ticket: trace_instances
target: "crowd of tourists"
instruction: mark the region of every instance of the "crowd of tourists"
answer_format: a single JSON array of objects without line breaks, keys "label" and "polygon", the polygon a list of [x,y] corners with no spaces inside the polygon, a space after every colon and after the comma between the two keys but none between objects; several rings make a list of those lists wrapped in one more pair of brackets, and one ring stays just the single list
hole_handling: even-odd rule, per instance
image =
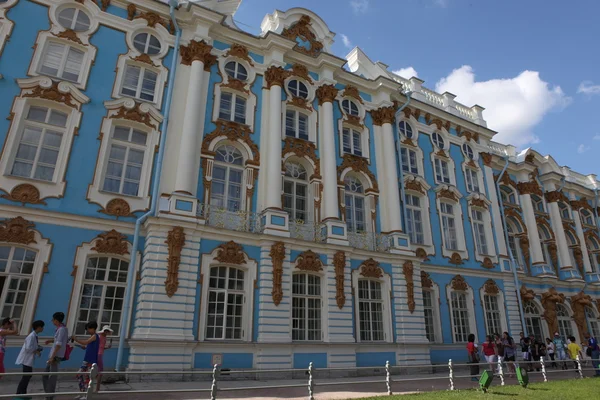
[{"label": "crowd of tourists", "polygon": [[528,336],[521,332],[518,344],[506,331],[501,336],[497,334],[487,336],[485,342],[479,346],[475,341],[475,334],[470,334],[468,338],[467,351],[472,379],[477,382],[479,373],[479,364],[487,363],[490,371],[496,370],[498,374],[505,371],[510,376],[514,376],[517,365],[530,372],[534,370],[540,371],[542,359],[545,365],[550,368],[567,370],[571,367],[578,371],[579,366],[577,359],[583,362],[590,360],[595,372],[595,377],[600,377],[600,348],[596,339],[588,333],[584,334],[585,340],[581,347],[573,336],[564,338],[556,331],[553,338],[536,338],[532,333]]}]

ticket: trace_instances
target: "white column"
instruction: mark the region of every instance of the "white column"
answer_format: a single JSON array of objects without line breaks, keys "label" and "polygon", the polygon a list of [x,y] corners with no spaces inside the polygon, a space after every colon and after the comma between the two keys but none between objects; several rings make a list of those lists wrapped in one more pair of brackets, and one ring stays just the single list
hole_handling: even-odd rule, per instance
[{"label": "white column", "polygon": [[380,214],[381,232],[390,232],[389,221],[387,217],[388,201],[387,191],[389,190],[388,186],[383,183],[387,182],[384,178],[386,174],[387,165],[385,161],[384,141],[383,140],[382,127],[378,125],[373,125],[373,136],[375,145],[376,157],[376,170],[381,184],[379,186],[380,196],[380,200],[379,204],[380,208]]},{"label": "white column", "polygon": [[334,138],[333,106],[332,103],[337,93],[337,89],[332,85],[323,85],[317,89],[317,95],[319,99],[319,109],[318,113],[319,123],[319,150],[321,170],[323,181],[323,195],[321,215],[322,220],[329,219],[339,219],[338,194],[336,158],[336,152]]},{"label": "white column", "polygon": [[267,148],[267,167],[266,174],[268,185],[265,201],[265,209],[282,209],[281,198],[282,191],[281,158],[281,154],[282,104],[281,98],[282,94],[282,89],[279,82],[275,82],[270,86],[269,105],[269,116]]},{"label": "white column", "polygon": [[584,268],[585,273],[592,273],[592,268],[590,262],[589,255],[586,243],[580,216],[579,209],[573,209],[574,219],[575,220],[576,232],[578,237],[583,258]]},{"label": "white column", "polygon": [[548,207],[553,229],[555,235],[558,252],[559,260],[560,267],[563,268],[568,266],[572,267],[576,267],[571,260],[569,250],[566,239],[566,236],[564,231],[558,203],[556,201],[552,202],[548,202]]},{"label": "white column", "polygon": [[175,191],[191,195],[196,195],[197,183],[193,181],[195,177],[196,159],[198,152],[197,139],[202,136],[202,129],[200,122],[201,116],[203,112],[201,105],[202,97],[202,87],[204,71],[204,62],[200,60],[194,60],[191,65],[189,84],[186,101],[184,119],[177,168]]},{"label": "white column", "polygon": [[[530,194],[520,194],[520,202],[522,209],[525,222],[527,228],[532,264],[540,263],[544,262],[542,246],[540,241],[533,207]],[[550,260],[548,260],[549,264]]]},{"label": "white column", "polygon": [[496,238],[498,245],[498,254],[501,255],[507,256],[508,252],[505,239],[502,220],[499,205],[498,195],[496,189],[493,171],[491,167],[486,164],[483,169],[485,176],[491,203],[491,214],[493,222],[493,226],[496,234]]},{"label": "white column", "polygon": [[[393,130],[391,122],[386,120],[382,126],[383,145],[385,165],[386,165],[385,184],[388,188],[387,193],[387,205],[388,209],[387,216],[390,232],[394,231],[398,232],[402,231],[402,218],[400,212],[400,200],[397,169],[396,166],[397,165],[394,144]],[[389,107],[392,113],[394,111],[392,107]],[[380,182],[380,187],[382,186]]]}]

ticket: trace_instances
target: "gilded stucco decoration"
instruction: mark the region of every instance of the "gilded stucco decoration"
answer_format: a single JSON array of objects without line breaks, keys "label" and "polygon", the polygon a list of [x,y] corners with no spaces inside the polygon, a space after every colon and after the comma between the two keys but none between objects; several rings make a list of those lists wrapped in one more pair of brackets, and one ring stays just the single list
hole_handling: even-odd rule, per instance
[{"label": "gilded stucco decoration", "polygon": [[211,67],[217,63],[217,56],[211,54],[213,47],[205,42],[201,41],[191,40],[187,46],[182,45],[180,46],[181,64],[190,66],[195,60],[204,63],[204,70],[209,72]]},{"label": "gilded stucco decoration", "polygon": [[541,302],[544,309],[543,316],[547,323],[550,332],[558,332],[558,324],[556,306],[557,303],[564,303],[565,299],[564,294],[560,293],[553,287],[546,292],[542,294]]},{"label": "gilded stucco decoration", "polygon": [[450,264],[457,265],[461,265],[465,263],[459,253],[455,252],[451,255],[449,262]]},{"label": "gilded stucco decoration", "polygon": [[128,245],[126,236],[113,229],[107,232],[99,234],[95,240],[96,240],[94,247],[93,246],[91,250],[99,253],[110,254],[124,255],[129,253],[128,249]]},{"label": "gilded stucco decoration", "polygon": [[488,153],[482,153],[484,152],[480,153],[479,154],[482,159],[484,163],[484,165],[489,166],[491,165],[492,158],[492,154]]},{"label": "gilded stucco decoration", "polygon": [[410,261],[406,261],[403,265],[403,272],[406,283],[407,290],[407,294],[408,308],[411,314],[414,313],[416,302],[415,304],[414,291],[414,276],[413,278],[414,270],[413,263]]},{"label": "gilded stucco decoration", "polygon": [[264,75],[266,84],[266,88],[269,89],[273,86],[278,86],[283,87],[285,79],[289,77],[291,72],[279,66],[271,66],[266,70]]},{"label": "gilded stucco decoration", "polygon": [[305,79],[308,83],[313,84],[313,81],[309,73],[309,72],[308,68],[304,65],[303,64],[295,63],[294,65],[293,63],[290,73],[290,75],[298,77]]},{"label": "gilded stucco decoration", "polygon": [[578,200],[571,200],[570,203],[571,207],[575,210],[578,210],[583,208],[590,211],[594,210],[585,197],[584,197]]},{"label": "gilded stucco decoration", "polygon": [[111,0],[100,0],[101,4],[101,11],[106,11],[108,7],[109,5],[110,7]]},{"label": "gilded stucco decoration", "polygon": [[431,125],[434,124],[438,130],[440,130],[446,126],[446,130],[449,130],[450,126],[450,122],[448,121],[444,122],[441,118],[436,118],[429,113],[425,113],[425,118],[427,125]]},{"label": "gilded stucco decoration", "polygon": [[345,277],[346,257],[345,252],[341,251],[337,251],[334,255],[333,260],[335,271],[336,293],[336,303],[339,309],[342,309],[345,304],[344,281]]},{"label": "gilded stucco decoration", "polygon": [[425,191],[421,183],[415,179],[410,180],[410,179],[405,181],[405,188],[406,190],[410,190],[421,193],[421,194],[425,194]]},{"label": "gilded stucco decoration", "polygon": [[324,48],[323,44],[319,41],[314,33],[311,29],[311,20],[309,16],[303,15],[299,20],[288,28],[286,28],[282,31],[281,35],[286,38],[296,42],[294,50],[308,55],[314,57],[318,56]]},{"label": "gilded stucco decoration", "polygon": [[495,281],[491,279],[488,279],[484,284],[483,288],[485,293],[491,295],[495,295],[499,294],[500,290]]},{"label": "gilded stucco decoration", "polygon": [[146,52],[135,57],[129,57],[134,61],[135,61],[147,64],[154,67],[158,67],[160,66],[154,63],[154,62]]},{"label": "gilded stucco decoration", "polygon": [[340,180],[342,173],[348,168],[356,172],[360,172],[366,175],[370,180],[372,184],[372,189],[378,192],[379,188],[375,175],[370,171],[366,158],[361,157],[350,154],[344,154],[342,164],[337,168],[338,176],[338,180]]},{"label": "gilded stucco decoration", "polygon": [[53,34],[55,37],[68,40],[76,43],[82,46],[87,46],[89,45],[83,43],[74,30],[70,29],[67,29],[57,34]]},{"label": "gilded stucco decoration", "polygon": [[429,261],[428,255],[425,249],[418,247],[415,251],[415,255],[423,261]]},{"label": "gilded stucco decoration", "polygon": [[503,173],[501,179],[500,176],[501,175],[494,175],[494,181],[496,181],[496,182],[500,179],[500,183],[505,184],[503,185],[511,186],[515,188],[517,187],[517,183],[510,177],[508,173]]},{"label": "gilded stucco decoration", "polygon": [[247,94],[251,93],[250,92],[246,87],[246,83],[238,79],[233,78],[229,76],[227,83],[221,85],[221,87],[227,88]]},{"label": "gilded stucco decoration", "polygon": [[558,269],[558,261],[557,246],[555,242],[553,241],[548,244],[548,250],[550,254],[551,261],[554,267]]},{"label": "gilded stucco decoration", "polygon": [[535,299],[536,295],[534,291],[531,289],[529,289],[523,284],[520,289],[520,295],[523,302],[531,301]]},{"label": "gilded stucco decoration", "polygon": [[483,268],[489,269],[493,269],[494,267],[492,260],[488,257],[485,257],[481,265],[482,265]]},{"label": "gilded stucco decoration", "polygon": [[178,278],[179,268],[181,260],[181,254],[185,244],[186,236],[182,227],[175,227],[170,231],[168,233],[166,243],[168,248],[167,269],[167,278],[165,282],[165,289],[168,297],[172,297],[177,292],[179,283]]},{"label": "gilded stucco decoration", "polygon": [[237,265],[246,264],[243,249],[241,245],[233,241],[231,241],[222,244],[217,247],[217,254],[215,258],[216,261],[228,264],[233,264]]},{"label": "gilded stucco decoration", "polygon": [[56,102],[61,103],[73,108],[80,109],[77,105],[73,103],[73,97],[70,92],[64,93],[60,90],[59,86],[59,82],[52,82],[52,84],[47,88],[38,85],[32,89],[31,93],[26,93],[22,95],[22,97],[29,98],[40,98],[45,99]]},{"label": "gilded stucco decoration", "polygon": [[452,279],[451,283],[451,287],[453,290],[460,291],[467,291],[469,287],[467,283],[462,275],[457,275]]},{"label": "gilded stucco decoration", "polygon": [[528,163],[533,164],[535,160],[535,157],[533,153],[528,153],[525,158],[525,162]]},{"label": "gilded stucco decoration", "polygon": [[433,282],[429,274],[425,271],[421,271],[421,284],[422,288],[429,288],[429,289],[433,288]]},{"label": "gilded stucco decoration", "polygon": [[127,7],[127,19],[130,20],[139,19],[143,19],[147,21],[147,26],[154,28],[157,24],[161,25],[170,32],[169,33],[173,34],[175,30],[173,25],[171,21],[161,17],[161,16],[154,12],[150,11],[143,11],[138,13],[137,8],[135,4],[129,4]]},{"label": "gilded stucco decoration", "polygon": [[447,189],[442,189],[437,193],[437,197],[441,199],[443,198],[448,199],[454,201],[458,201],[458,199],[456,195],[453,190]]},{"label": "gilded stucco decoration", "polygon": [[525,262],[528,269],[529,270],[531,266],[530,251],[530,245],[528,237],[526,233],[524,233],[519,235],[519,243],[522,254]]},{"label": "gilded stucco decoration", "polygon": [[506,207],[505,210],[505,215],[507,218],[510,217],[514,219],[520,226],[522,233],[526,233],[527,232],[527,228],[521,215],[517,210],[517,208],[513,207]]},{"label": "gilded stucco decoration", "polygon": [[327,102],[333,102],[338,94],[338,89],[334,85],[324,84],[316,89],[316,96],[318,100],[318,103],[320,106]]},{"label": "gilded stucco decoration", "polygon": [[273,282],[272,297],[273,303],[277,306],[280,304],[283,298],[282,280],[283,274],[283,264],[285,257],[285,247],[284,243],[279,241],[274,243],[271,248],[270,253],[273,268],[272,272],[273,276]]},{"label": "gilded stucco decoration", "polygon": [[475,133],[467,131],[461,131],[458,135],[458,136],[463,137],[468,141],[474,140],[472,141],[477,142],[479,141],[479,134],[475,132]]},{"label": "gilded stucco decoration", "polygon": [[322,271],[323,267],[322,262],[318,254],[310,250],[306,250],[297,257],[295,261],[296,263],[296,268],[303,271],[318,272]]},{"label": "gilded stucco decoration", "polygon": [[388,107],[382,107],[378,109],[371,110],[370,113],[372,117],[373,121],[373,125],[377,126],[381,126],[386,123],[393,124],[395,119],[395,115],[396,109],[392,105]]},{"label": "gilded stucco decoration", "polygon": [[345,97],[350,97],[358,101],[362,104],[364,103],[362,98],[360,95],[359,91],[356,87],[351,85],[347,85],[344,90],[342,96]]},{"label": "gilded stucco decoration", "polygon": [[239,141],[244,143],[252,150],[253,159],[247,161],[248,164],[260,166],[260,155],[258,147],[253,141],[251,137],[251,132],[249,127],[232,121],[217,120],[215,123],[216,127],[214,131],[205,136],[202,145],[202,153],[208,155],[214,155],[214,153],[209,151],[210,144],[217,138],[224,137],[231,141]]},{"label": "gilded stucco decoration", "polygon": [[117,217],[128,217],[133,216],[131,209],[128,203],[124,199],[116,198],[109,201],[104,209],[100,210],[100,212],[105,214],[110,215]]},{"label": "gilded stucco decoration", "polygon": [[0,223],[0,242],[7,242],[27,245],[32,243],[36,243],[35,238],[35,234],[32,229],[35,225],[35,224],[19,216],[14,218],[5,220]]},{"label": "gilded stucco decoration", "polygon": [[592,307],[593,302],[592,297],[588,295],[582,291],[577,294],[571,297],[571,307],[573,311],[573,319],[577,326],[580,337],[581,342],[586,341],[584,336],[588,331],[588,325],[587,325],[585,309],[587,307]]},{"label": "gilded stucco decoration", "polygon": [[540,186],[533,176],[528,182],[521,182],[517,183],[517,191],[522,195],[531,194],[529,195],[534,194],[539,196],[543,196],[543,192]]},{"label": "gilded stucco decoration", "polygon": [[369,259],[363,262],[359,268],[360,270],[360,275],[361,275],[367,278],[383,278],[383,271],[380,266],[379,262],[375,261],[373,258],[369,258]]},{"label": "gilded stucco decoration", "polygon": [[247,47],[237,43],[233,43],[224,55],[224,57],[235,57],[246,61],[252,66],[254,66],[253,60],[250,56],[250,53]]},{"label": "gilded stucco decoration", "polygon": [[582,275],[583,276],[585,275],[584,268],[583,254],[580,246],[573,246],[573,255],[575,259],[577,266],[577,267]]},{"label": "gilded stucco decoration", "polygon": [[487,209],[487,205],[484,199],[474,199],[476,198],[472,199],[470,203],[472,207],[477,207],[485,209]]},{"label": "gilded stucco decoration", "polygon": [[308,158],[313,162],[314,166],[314,177],[319,178],[321,177],[319,160],[316,155],[316,148],[315,143],[304,140],[290,137],[286,137],[282,151],[282,160],[289,154],[293,154],[300,158]]},{"label": "gilded stucco decoration", "polygon": [[47,203],[41,199],[40,193],[38,189],[34,186],[30,184],[19,184],[12,189],[10,193],[1,195],[0,197],[11,201],[18,202],[24,204],[40,204],[44,205]]},{"label": "gilded stucco decoration", "polygon": [[545,193],[546,201],[550,203],[555,202],[562,201],[568,204],[569,200],[562,191],[554,190],[556,191],[547,192]]}]

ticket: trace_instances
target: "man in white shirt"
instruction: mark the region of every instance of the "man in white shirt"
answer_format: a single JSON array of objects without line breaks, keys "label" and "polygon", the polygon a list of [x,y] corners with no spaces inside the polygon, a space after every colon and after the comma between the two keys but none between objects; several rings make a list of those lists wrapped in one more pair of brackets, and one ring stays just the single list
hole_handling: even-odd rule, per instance
[{"label": "man in white shirt", "polygon": [[[46,345],[53,343],[47,363],[45,371],[48,372],[58,372],[60,363],[65,357],[67,348],[68,332],[64,324],[64,313],[60,312],[53,313],[52,323],[56,328],[54,338],[46,341]],[[44,375],[42,379],[44,390],[47,394],[52,394],[55,392],[58,376],[56,375]],[[55,396],[47,396],[46,400],[53,400]]]},{"label": "man in white shirt", "polygon": [[28,335],[18,356],[16,362],[17,365],[22,365],[24,375],[22,377],[19,383],[16,394],[26,394],[29,382],[32,376],[28,375],[33,371],[34,359],[36,355],[41,356],[41,348],[38,343],[38,334],[43,331],[45,323],[41,320],[37,320],[32,325],[32,332]]}]

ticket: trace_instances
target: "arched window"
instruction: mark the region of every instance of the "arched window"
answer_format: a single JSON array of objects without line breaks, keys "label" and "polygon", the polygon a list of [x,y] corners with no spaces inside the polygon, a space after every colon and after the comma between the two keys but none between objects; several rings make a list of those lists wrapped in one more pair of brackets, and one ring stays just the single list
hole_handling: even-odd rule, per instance
[{"label": "arched window", "polygon": [[406,194],[405,198],[406,200],[406,228],[412,244],[424,244],[423,223],[422,212],[420,202],[420,198],[410,194]]},{"label": "arched window", "polygon": [[291,109],[287,109],[286,112],[286,136],[305,140],[309,140],[308,128],[309,116],[299,111]]},{"label": "arched window", "polygon": [[600,272],[600,245],[597,240],[593,237],[588,237],[587,242],[588,253],[590,260],[590,264],[593,271]]},{"label": "arched window", "polygon": [[28,301],[35,302],[35,295],[29,296],[37,252],[23,247],[13,246],[4,244],[0,246],[0,316],[2,319],[7,318],[12,318],[15,322],[17,327],[20,327],[24,313],[25,307]]},{"label": "arched window", "polygon": [[306,169],[299,163],[288,161],[285,165],[285,169],[283,206],[284,210],[288,212],[290,217],[290,221],[300,221],[305,222],[309,219],[307,215],[308,209],[308,175]]},{"label": "arched window", "polygon": [[88,15],[83,11],[79,9],[75,8],[65,8],[59,12],[58,17],[58,21],[61,26],[66,29],[70,29],[76,32],[82,32],[87,31],[90,27],[90,19]]},{"label": "arched window", "polygon": [[346,221],[348,230],[355,233],[358,232],[362,232],[366,231],[365,199],[364,192],[364,188],[361,182],[356,178],[352,176],[348,176],[345,180],[345,205]]},{"label": "arched window", "polygon": [[591,335],[595,337],[596,338],[600,337],[600,322],[596,314],[592,308],[593,307],[587,306],[585,308],[586,316],[589,326],[591,330]]},{"label": "arched window", "polygon": [[557,303],[556,305],[556,309],[558,324],[559,333],[565,340],[571,336],[573,336],[573,331],[571,321],[571,317],[570,317],[567,309],[564,305]]},{"label": "arched window", "polygon": [[474,158],[474,154],[473,149],[469,145],[465,143],[462,147],[464,153],[467,158],[471,160]]},{"label": "arched window", "polygon": [[542,198],[536,195],[531,195],[531,200],[534,211],[541,212],[545,212],[544,204]]},{"label": "arched window", "polygon": [[370,279],[358,279],[359,332],[361,341],[385,341],[383,320],[384,322],[383,307],[384,303],[381,282]]},{"label": "arched window", "polygon": [[289,81],[287,86],[288,90],[293,96],[298,97],[305,99],[307,99],[309,94],[307,86],[302,82],[298,80],[293,80]]},{"label": "arched window", "polygon": [[439,149],[444,149],[445,144],[444,140],[440,134],[436,132],[435,131],[432,135],[432,140],[435,146]]},{"label": "arched window", "polygon": [[564,202],[560,202],[558,203],[560,212],[561,218],[566,219],[571,219],[571,216],[569,208]]},{"label": "arched window", "polygon": [[151,55],[155,55],[160,53],[162,47],[160,42],[154,35],[146,33],[140,33],[134,36],[133,43],[135,48],[141,53]]},{"label": "arched window", "polygon": [[399,132],[405,137],[409,139],[412,139],[414,135],[413,134],[412,128],[410,124],[409,124],[405,121],[400,121],[398,125]]},{"label": "arched window", "polygon": [[88,257],[83,278],[83,285],[76,319],[75,334],[83,336],[86,332],[85,326],[89,322],[97,322],[98,326],[110,325],[115,332],[119,332],[127,279],[129,262],[119,258],[103,256]]},{"label": "arched window", "polygon": [[571,262],[571,266],[575,267],[576,266],[577,266],[575,255],[575,248],[577,248],[578,244],[577,240],[574,234],[570,231],[565,230],[565,235],[567,242],[568,247],[569,245],[569,253]]},{"label": "arched window", "polygon": [[246,81],[248,77],[248,73],[246,69],[243,65],[235,61],[231,61],[226,63],[224,68],[226,72],[229,77],[243,81]]},{"label": "arched window", "polygon": [[207,319],[206,326],[206,339],[227,340],[227,339],[240,340],[243,338],[243,309],[245,301],[245,292],[244,287],[245,271],[238,268],[223,266],[210,267],[210,276],[208,286]]},{"label": "arched window", "polygon": [[294,273],[292,276],[292,340],[297,341],[313,341],[322,340],[321,315],[322,302],[321,295],[321,277],[317,275],[305,273]]},{"label": "arched window", "polygon": [[501,186],[500,190],[501,198],[504,203],[515,204],[517,204],[515,195],[514,190],[507,186]]},{"label": "arched window", "polygon": [[468,335],[472,333],[470,325],[470,313],[467,298],[467,292],[462,291],[451,290],[450,297],[453,326],[453,337],[455,343],[463,343],[468,341]]},{"label": "arched window", "polygon": [[552,261],[549,249],[550,242],[552,239],[551,233],[548,230],[546,226],[542,225],[538,225],[538,235],[542,246],[544,262],[551,265]]},{"label": "arched window", "polygon": [[582,224],[587,225],[593,226],[595,225],[594,216],[590,211],[585,209],[581,209],[580,212],[581,220]]},{"label": "arched window", "polygon": [[211,193],[210,204],[215,207],[225,209],[229,211],[235,212],[239,211],[242,207],[243,166],[243,157],[240,151],[232,145],[223,145],[216,150],[213,169],[213,180],[211,186]]},{"label": "arched window", "polygon": [[542,326],[542,322],[539,309],[533,301],[526,301],[523,305],[527,330],[529,333],[540,339],[544,337]]},{"label": "arched window", "polygon": [[361,132],[355,129],[344,127],[343,130],[343,149],[344,153],[351,154],[362,157],[363,154],[362,149],[362,143]]},{"label": "arched window", "polygon": [[348,115],[357,116],[359,116],[359,110],[357,104],[352,101],[348,99],[344,99],[342,102],[342,108],[344,112]]},{"label": "arched window", "polygon": [[222,92],[221,94],[219,112],[219,118],[224,120],[237,122],[242,124],[246,124],[246,106],[247,102],[246,98],[238,94],[227,92]]},{"label": "arched window", "polygon": [[524,258],[520,246],[520,240],[518,236],[520,232],[515,223],[511,220],[507,220],[506,227],[507,225],[508,240],[508,244],[515,260],[518,266],[522,269],[524,265]]},{"label": "arched window", "polygon": [[442,231],[444,238],[444,245],[447,250],[458,250],[458,246],[455,217],[454,210],[455,205],[445,202],[440,202],[440,211],[442,223]]}]

